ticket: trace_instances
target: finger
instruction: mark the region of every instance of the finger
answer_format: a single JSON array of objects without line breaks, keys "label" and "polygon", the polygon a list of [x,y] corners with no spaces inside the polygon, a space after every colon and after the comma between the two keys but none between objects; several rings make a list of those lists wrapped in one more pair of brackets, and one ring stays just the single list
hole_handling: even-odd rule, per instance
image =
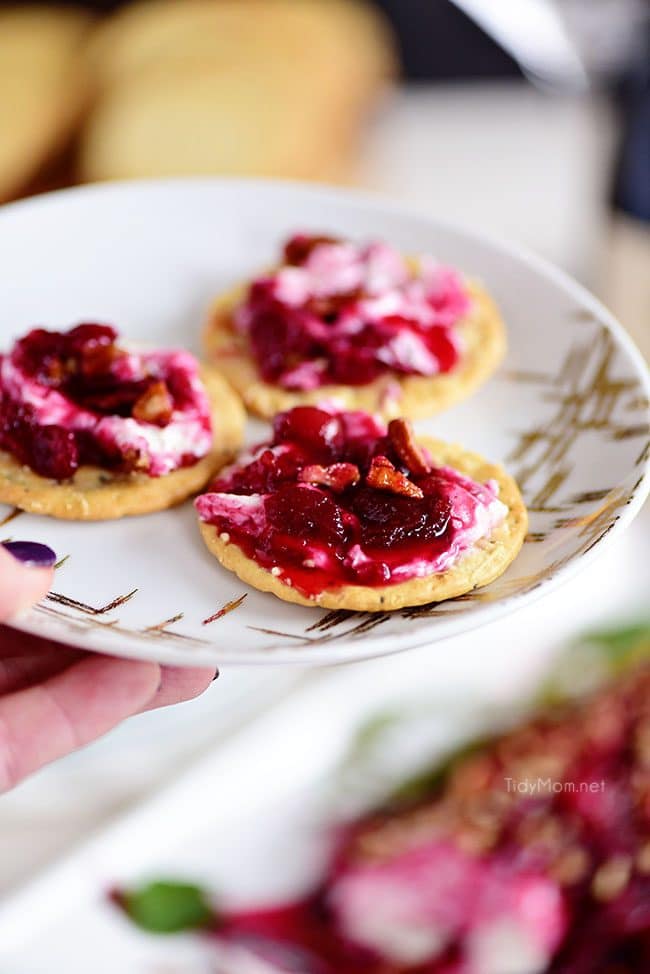
[{"label": "finger", "polygon": [[85,656],[82,651],[6,626],[0,625],[0,695],[4,695],[49,678]]},{"label": "finger", "polygon": [[161,676],[159,664],[97,656],[88,656],[66,670],[43,683],[12,694],[0,700],[0,792],[8,789],[42,766],[92,741],[126,718],[140,711],[155,694],[160,683]]},{"label": "finger", "polygon": [[4,547],[0,545],[0,619],[7,619],[25,609],[41,599],[47,592],[51,585],[53,574],[52,569],[28,567],[12,556]]},{"label": "finger", "polygon": [[0,624],[0,658],[20,656],[24,655],[35,656],[41,654],[61,652],[66,647],[62,644],[12,627]]},{"label": "finger", "polygon": [[41,651],[28,654],[24,653],[0,659],[0,697],[12,693],[48,679],[63,671],[86,655],[83,651],[44,642]]},{"label": "finger", "polygon": [[158,690],[154,696],[143,709],[150,710],[190,700],[198,696],[205,691],[219,673],[213,669],[175,667],[163,666],[161,670],[161,681]]}]

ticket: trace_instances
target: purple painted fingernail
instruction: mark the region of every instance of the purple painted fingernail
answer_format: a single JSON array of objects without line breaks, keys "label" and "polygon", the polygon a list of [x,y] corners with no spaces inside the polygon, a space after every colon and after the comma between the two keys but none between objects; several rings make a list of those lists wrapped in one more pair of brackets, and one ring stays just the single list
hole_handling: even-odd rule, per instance
[{"label": "purple painted fingernail", "polygon": [[11,542],[5,542],[1,545],[18,560],[29,567],[49,568],[53,566],[57,560],[55,552],[46,545],[39,543],[24,541],[15,541]]}]

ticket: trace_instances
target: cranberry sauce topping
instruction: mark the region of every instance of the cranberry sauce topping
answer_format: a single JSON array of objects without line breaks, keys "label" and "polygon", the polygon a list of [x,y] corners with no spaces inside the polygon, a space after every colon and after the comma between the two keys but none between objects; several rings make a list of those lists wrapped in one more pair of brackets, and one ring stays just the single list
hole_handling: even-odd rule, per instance
[{"label": "cranberry sauce topping", "polygon": [[253,281],[244,303],[235,312],[236,327],[247,335],[264,380],[289,389],[312,389],[328,383],[364,385],[389,372],[430,376],[453,369],[461,355],[461,343],[454,327],[470,308],[470,297],[458,273],[423,256],[414,271],[398,252],[379,242],[363,246],[326,237],[298,235],[289,240],[284,249],[284,264],[278,271]]},{"label": "cranberry sauce topping", "polygon": [[42,476],[61,481],[70,478],[81,465],[92,465],[119,472],[141,471],[155,477],[196,462],[211,449],[210,405],[198,377],[196,361],[186,352],[168,351],[133,353],[118,345],[116,330],[106,325],[83,323],[63,333],[37,328],[18,341],[9,355],[0,357],[0,447]]},{"label": "cranberry sauce topping", "polygon": [[404,420],[393,420],[387,429],[366,412],[336,412],[325,407],[303,406],[276,416],[273,441],[221,474],[196,504],[200,517],[243,549],[244,553],[307,596],[346,584],[383,585],[446,570],[479,539],[489,534],[507,513],[492,483],[483,486],[449,468],[435,468],[414,438],[410,427]]}]

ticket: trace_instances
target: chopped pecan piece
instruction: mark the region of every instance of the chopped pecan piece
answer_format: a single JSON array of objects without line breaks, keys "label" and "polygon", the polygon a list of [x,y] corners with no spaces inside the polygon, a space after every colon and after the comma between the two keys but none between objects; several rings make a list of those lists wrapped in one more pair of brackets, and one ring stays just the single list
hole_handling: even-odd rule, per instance
[{"label": "chopped pecan piece", "polygon": [[[89,343],[82,349],[79,363],[80,371],[85,378],[91,378],[95,376],[107,374],[116,360],[125,356],[125,352],[113,343]],[[75,371],[73,361],[71,371]]]},{"label": "chopped pecan piece", "polygon": [[165,426],[171,419],[173,411],[173,401],[166,384],[164,380],[156,380],[151,383],[135,402],[132,412],[133,417],[139,421]]},{"label": "chopped pecan piece", "polygon": [[422,449],[417,442],[410,421],[400,418],[391,421],[388,426],[388,434],[392,445],[397,455],[413,476],[423,476],[431,472],[431,468]]},{"label": "chopped pecan piece", "polygon": [[366,478],[366,484],[379,490],[384,490],[400,495],[420,499],[424,497],[423,491],[398,470],[394,466],[385,456],[378,456],[373,458],[370,469]]},{"label": "chopped pecan piece", "polygon": [[289,240],[285,246],[284,253],[285,260],[287,264],[299,266],[304,263],[315,248],[323,244],[336,244],[340,242],[339,238],[323,235],[313,236],[298,234]]},{"label": "chopped pecan piece", "polygon": [[44,362],[41,369],[43,379],[50,385],[54,387],[60,386],[74,370],[76,363],[69,361],[65,363],[58,358],[51,358]]},{"label": "chopped pecan piece", "polygon": [[128,447],[123,450],[122,457],[124,462],[129,470],[137,471],[140,470],[146,470],[149,465],[150,459],[147,455],[142,453],[139,449],[132,447]]},{"label": "chopped pecan piece", "polygon": [[306,307],[311,313],[325,321],[334,321],[344,308],[351,303],[361,299],[364,295],[362,289],[358,288],[348,292],[344,292],[318,297],[314,297],[310,299]]},{"label": "chopped pecan piece", "polygon": [[304,467],[301,471],[298,478],[301,482],[325,486],[336,492],[343,492],[346,488],[360,482],[360,472],[357,466],[351,463],[335,463],[328,466],[314,464]]}]

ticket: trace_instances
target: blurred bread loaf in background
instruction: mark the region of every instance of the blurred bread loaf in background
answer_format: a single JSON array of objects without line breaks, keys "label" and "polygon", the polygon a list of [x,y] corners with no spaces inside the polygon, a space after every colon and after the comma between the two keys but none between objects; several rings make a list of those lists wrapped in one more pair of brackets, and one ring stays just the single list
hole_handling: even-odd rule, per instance
[{"label": "blurred bread loaf in background", "polygon": [[82,48],[91,21],[89,16],[78,8],[31,6],[0,7],[0,202],[18,195],[25,190],[43,167],[65,146],[81,119],[89,95]]},{"label": "blurred bread loaf in background", "polygon": [[345,179],[352,169],[355,142],[363,117],[397,68],[391,32],[381,15],[364,0],[140,0],[123,8],[99,25],[86,56],[95,88],[95,102],[81,139],[80,176],[86,180],[195,174],[235,174],[314,179]]},{"label": "blurred bread loaf in background", "polygon": [[284,68],[269,75],[261,85],[241,69],[220,73],[197,65],[185,74],[145,73],[134,83],[119,85],[103,98],[91,117],[81,140],[81,176],[87,180],[221,174],[342,180],[350,163],[350,148],[339,129],[339,120],[327,99],[319,99],[305,86],[298,86],[289,101],[286,97],[288,78]]},{"label": "blurred bread loaf in background", "polygon": [[328,73],[331,81],[339,83],[339,90],[347,90],[353,84],[352,96],[364,89],[372,94],[378,83],[395,68],[391,28],[375,7],[364,0],[139,0],[135,0],[104,21],[93,40],[92,55],[97,76],[103,84],[118,83],[154,66],[197,63],[202,60],[214,66],[268,67],[295,58],[296,66]]}]

